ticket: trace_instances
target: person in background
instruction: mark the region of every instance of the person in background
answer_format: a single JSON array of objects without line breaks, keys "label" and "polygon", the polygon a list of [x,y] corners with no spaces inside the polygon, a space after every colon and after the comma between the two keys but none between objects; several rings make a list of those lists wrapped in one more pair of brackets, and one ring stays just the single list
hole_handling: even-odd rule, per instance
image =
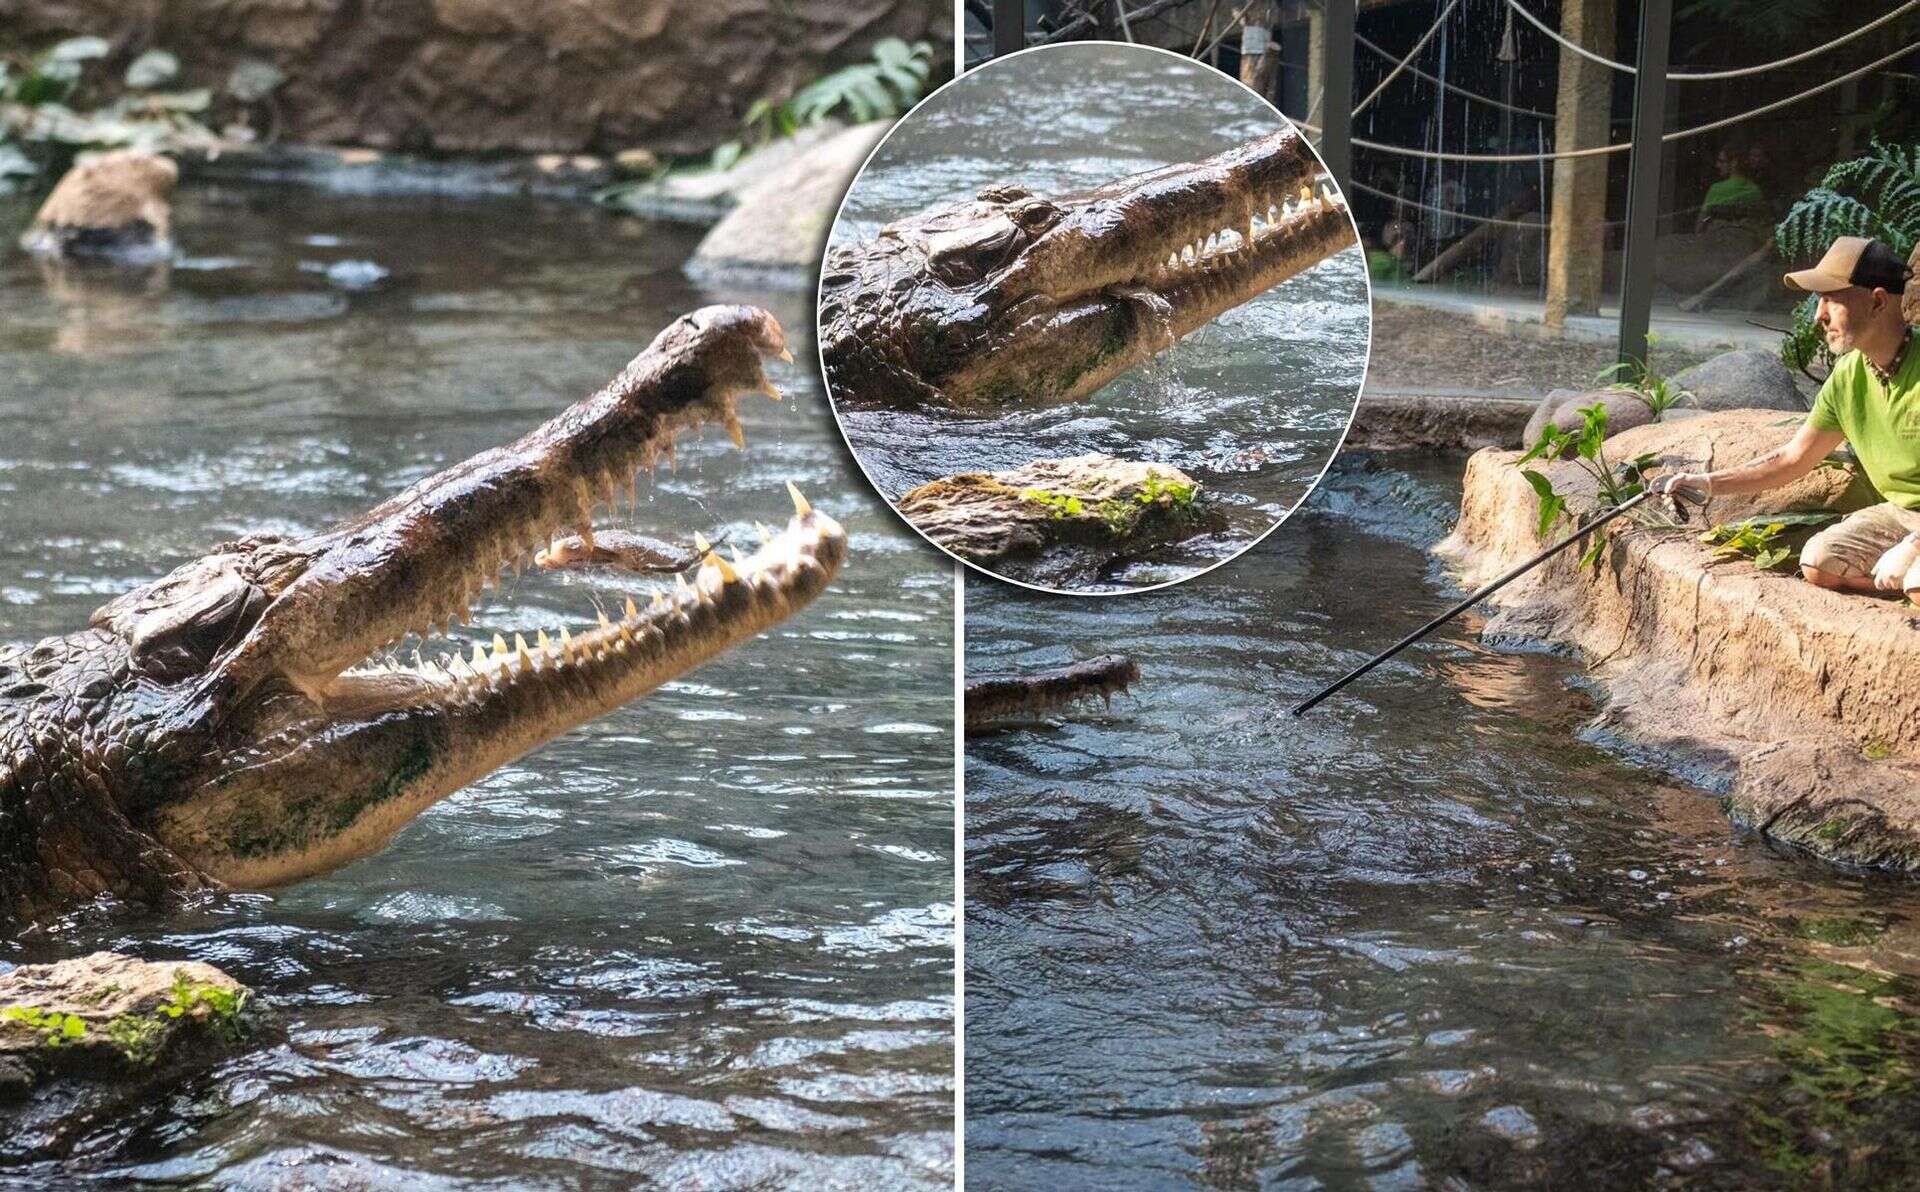
[{"label": "person in background", "polygon": [[1711,224],[1717,222],[1750,223],[1755,221],[1771,223],[1771,212],[1762,188],[1748,175],[1747,155],[1740,146],[1730,143],[1721,148],[1716,156],[1716,169],[1720,178],[1706,191],[1696,223],[1696,231],[1703,231]]}]

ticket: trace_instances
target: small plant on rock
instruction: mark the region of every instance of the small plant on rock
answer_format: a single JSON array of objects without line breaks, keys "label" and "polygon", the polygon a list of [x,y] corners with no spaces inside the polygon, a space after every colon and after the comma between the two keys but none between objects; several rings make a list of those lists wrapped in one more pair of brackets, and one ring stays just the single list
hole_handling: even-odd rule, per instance
[{"label": "small plant on rock", "polygon": [[1649,408],[1655,421],[1660,421],[1668,410],[1694,400],[1693,394],[1654,370],[1650,362],[1652,350],[1659,338],[1651,333],[1648,337],[1648,358],[1619,362],[1595,374],[1595,382],[1603,384],[1608,391],[1636,394]]},{"label": "small plant on rock", "polygon": [[78,1016],[36,1007],[15,1005],[0,1011],[0,1022],[18,1023],[41,1034],[43,1043],[50,1047],[62,1046],[84,1037],[87,1032],[87,1025],[84,1019]]},{"label": "small plant on rock", "polygon": [[1784,535],[1837,521],[1840,515],[1830,511],[1806,511],[1763,515],[1714,526],[1699,537],[1701,542],[1714,548],[1712,554],[1717,559],[1750,558],[1758,569],[1770,571],[1783,569],[1798,555],[1797,546],[1781,540]]},{"label": "small plant on rock", "polygon": [[[1644,454],[1616,466],[1608,460],[1603,446],[1607,431],[1607,412],[1604,403],[1578,409],[1584,421],[1579,432],[1570,434],[1549,423],[1535,444],[1514,464],[1519,467],[1539,458],[1558,459],[1575,463],[1594,480],[1599,501],[1596,517],[1622,505],[1645,490],[1644,471],[1654,463],[1654,455]],[[1577,528],[1579,523],[1544,472],[1523,468],[1523,475],[1539,497],[1540,512],[1538,534],[1544,538],[1563,522]],[[1597,536],[1581,559],[1582,566],[1597,565],[1608,539],[1604,534]]]}]

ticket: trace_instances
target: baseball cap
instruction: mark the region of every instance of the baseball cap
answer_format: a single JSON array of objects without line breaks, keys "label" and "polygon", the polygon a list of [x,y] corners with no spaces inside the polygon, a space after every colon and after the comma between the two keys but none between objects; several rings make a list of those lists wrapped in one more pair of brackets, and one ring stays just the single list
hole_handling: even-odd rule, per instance
[{"label": "baseball cap", "polygon": [[1903,291],[1910,269],[1884,241],[1852,236],[1837,237],[1818,264],[1811,268],[1785,274],[1783,280],[1789,288],[1820,294],[1858,286],[1884,289],[1897,296]]}]

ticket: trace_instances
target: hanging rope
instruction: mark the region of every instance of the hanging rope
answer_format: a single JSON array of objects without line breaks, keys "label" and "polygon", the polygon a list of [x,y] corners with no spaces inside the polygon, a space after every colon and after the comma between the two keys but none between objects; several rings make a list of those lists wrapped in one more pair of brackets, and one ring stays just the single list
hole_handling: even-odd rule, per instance
[{"label": "hanging rope", "polygon": [[1440,30],[1458,5],[1459,0],[1449,0],[1431,27],[1422,35],[1412,48],[1358,105],[1353,110],[1353,115],[1357,116],[1369,106],[1410,64]]},{"label": "hanging rope", "polygon": [[[1498,163],[1516,163],[1592,157],[1624,152],[1632,148],[1631,142],[1589,148],[1537,154],[1480,154],[1424,150],[1378,143],[1358,138],[1351,138],[1351,144],[1374,151],[1429,160]],[[1786,107],[1843,84],[1915,52],[1916,47],[1908,46],[1868,64],[1797,94],[1748,111],[1705,124],[1662,134],[1662,142],[1673,142],[1720,129]],[[1323,129],[1306,121],[1296,121],[1299,126],[1317,134]]]},{"label": "hanging rope", "polygon": [[[1690,72],[1667,72],[1666,77],[1669,81],[1708,81],[1729,79],[1763,73],[1811,58],[1851,41],[1920,7],[1920,0],[1910,1],[1871,22],[1822,45],[1782,59],[1752,66],[1718,71]],[[1601,65],[1629,74],[1637,74],[1637,67],[1609,59],[1587,50],[1566,38],[1534,15],[1517,0],[1505,0],[1511,9],[1555,42],[1582,57]]]},{"label": "hanging rope", "polygon": [[[1510,104],[1467,90],[1422,70],[1418,66],[1407,65],[1408,72],[1424,80],[1437,85],[1448,91],[1467,99],[1536,119],[1553,120],[1553,114]],[[1356,43],[1388,61],[1394,60],[1390,52],[1356,32],[1355,37]]]},{"label": "hanging rope", "polygon": [[[1391,193],[1357,180],[1350,180],[1346,188],[1369,194],[1395,204],[1400,207],[1416,209],[1437,215],[1449,216],[1475,223],[1495,225],[1537,232],[1548,225],[1545,217],[1538,221],[1511,220],[1436,207],[1413,199]],[[1696,205],[1691,207],[1661,213],[1655,218],[1662,219],[1685,216],[1699,212],[1703,207]],[[1596,226],[1603,228],[1625,227],[1627,220],[1601,220]]]}]

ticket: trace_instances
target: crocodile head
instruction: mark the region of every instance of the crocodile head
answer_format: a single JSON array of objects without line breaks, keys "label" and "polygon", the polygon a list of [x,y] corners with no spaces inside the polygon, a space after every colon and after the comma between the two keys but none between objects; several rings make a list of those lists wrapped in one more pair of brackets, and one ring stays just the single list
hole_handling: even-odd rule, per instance
[{"label": "crocodile head", "polygon": [[741,437],[735,399],[753,390],[773,394],[761,357],[786,354],[780,326],[765,311],[711,306],[677,320],[606,387],[510,445],[487,451],[419,482],[350,522],[309,537],[254,536],[227,545],[101,607],[83,632],[0,653],[0,914],[33,918],[106,892],[146,902],[194,885],[272,886],[319,873],[374,851],[434,801],[575,726],[629,701],[785,619],[820,593],[845,559],[844,531],[793,492],[794,515],[748,557],[714,555],[651,598],[610,617],[475,649],[473,656],[401,666],[382,660],[400,642],[466,621],[484,591],[560,533],[590,538],[597,511],[629,499],[638,471],[671,452],[676,434],[712,420]]},{"label": "crocodile head", "polygon": [[1083,397],[1213,319],[1357,241],[1352,221],[1303,140],[1289,128],[1200,161],[1153,170],[1077,194],[1041,197],[1015,185],[989,188],[967,203],[888,224],[873,239],[835,248],[823,268],[819,314],[822,357],[833,398],[860,406],[937,404],[964,408]]},{"label": "crocodile head", "polygon": [[969,731],[992,726],[1004,721],[1044,715],[1083,700],[1096,697],[1109,702],[1114,694],[1127,692],[1140,678],[1140,668],[1134,660],[1123,654],[1106,654],[1056,667],[1020,674],[990,674],[968,680],[964,693],[964,725]]}]

